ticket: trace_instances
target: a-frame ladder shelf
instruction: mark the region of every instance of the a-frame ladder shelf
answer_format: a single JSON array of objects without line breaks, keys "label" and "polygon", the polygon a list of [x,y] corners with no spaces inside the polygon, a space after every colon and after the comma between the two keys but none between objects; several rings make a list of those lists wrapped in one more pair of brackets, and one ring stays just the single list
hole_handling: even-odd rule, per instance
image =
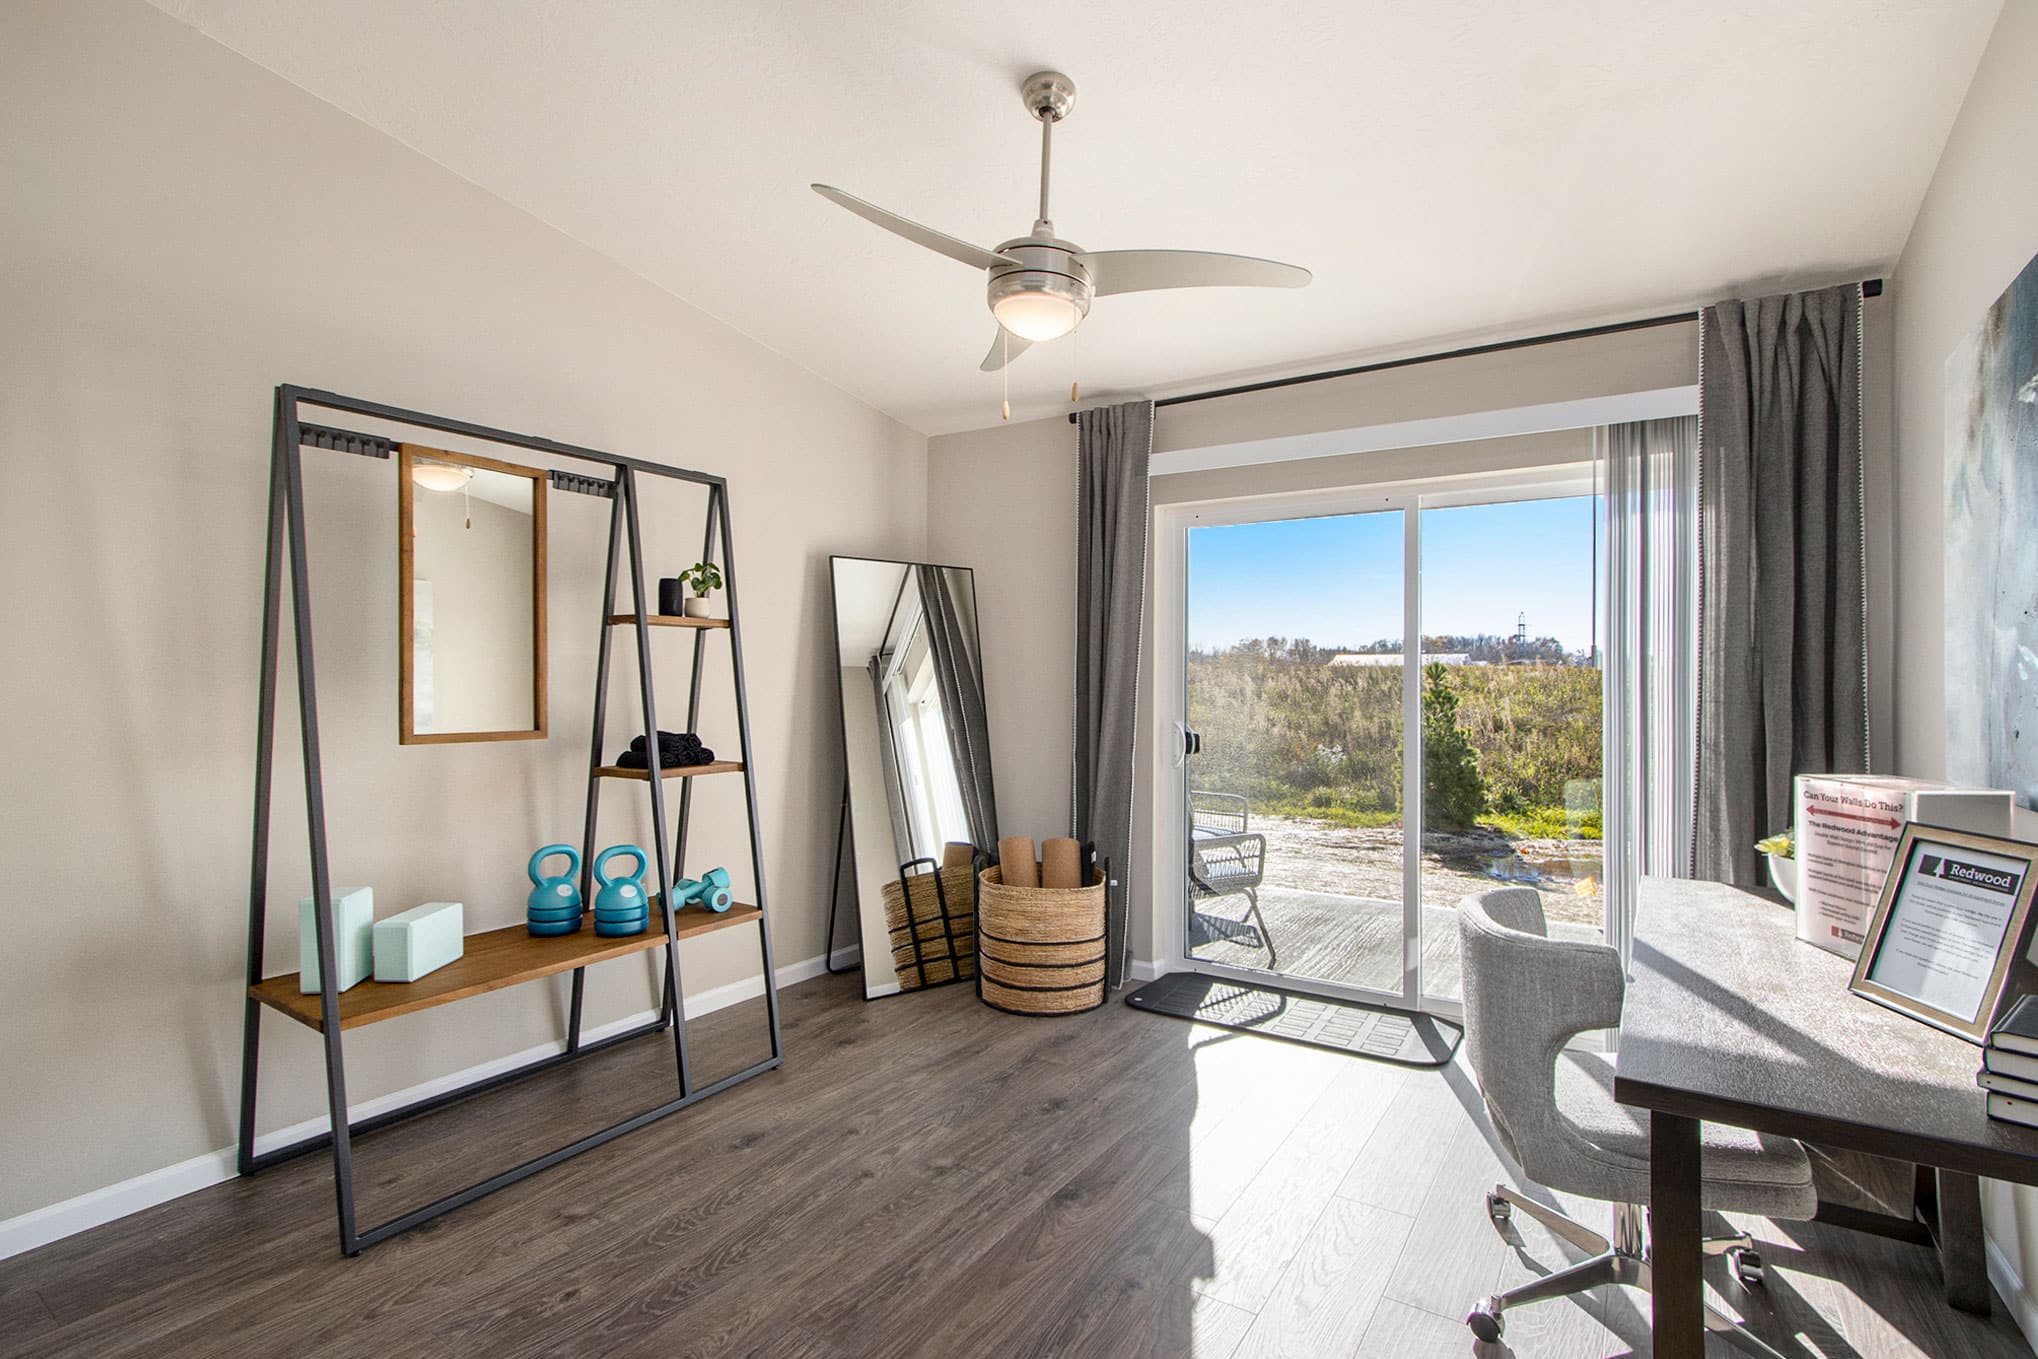
[{"label": "a-frame ladder shelf", "polygon": [[[237,1169],[246,1176],[312,1151],[331,1154],[340,1249],[351,1255],[782,1066],[783,1052],[743,654],[742,629],[727,484],[721,476],[285,384],[275,389],[243,1022]],[[603,791],[625,804],[648,803],[651,833],[643,841],[643,891],[652,899],[651,929],[635,936],[603,937],[587,921],[572,935],[533,938],[522,923],[467,936],[462,957],[410,984],[363,982],[338,992],[332,874],[311,635],[310,545],[303,500],[303,447],[387,459],[401,446],[386,436],[304,422],[303,406],[523,449],[570,466],[547,469],[552,488],[607,500],[608,539],[598,633],[579,871],[582,900],[590,898]],[[653,1081],[648,1108],[372,1226],[357,1221],[353,1151],[356,1138],[626,1043],[668,1045],[677,1095]],[[344,1031],[547,977],[566,976],[563,1049],[360,1118],[349,1115]],[[728,664],[735,709],[714,728],[733,759],[656,771],[607,765],[609,691],[636,690],[631,735],[660,731],[653,670],[663,649],[638,632],[633,684],[610,683],[617,627],[689,629],[693,641],[682,706],[684,730],[699,727],[707,653]],[[270,836],[283,633],[287,621],[293,633],[312,905],[312,941],[324,971],[322,989],[302,995],[299,974],[264,975],[271,872]],[[770,1054],[739,1071],[701,1083],[692,1076],[680,941],[753,924]],[[721,568],[725,619],[651,614],[639,483],[645,477],[706,491],[700,558]],[[257,1151],[261,1021],[279,1013],[319,1033],[329,1130]],[[711,794],[741,794],[755,902],[716,913],[696,905],[667,910],[685,873],[694,803]],[[583,1032],[585,983],[590,965],[633,955],[662,962],[657,1017],[597,1036]],[[603,1068],[616,1079],[642,1080],[645,1066]],[[641,782],[642,796],[610,785],[612,778]],[[735,774],[734,780],[696,786],[701,774]],[[727,631],[728,645],[708,643],[711,631]],[[291,901],[303,890],[285,868]]]},{"label": "a-frame ladder shelf", "polygon": [[[338,996],[339,1027],[344,1031],[662,946],[666,938],[661,928],[630,936],[608,937],[595,934],[591,915],[585,917],[580,931],[562,936],[533,937],[522,924],[466,936],[463,957],[412,983],[387,983],[365,980]],[[320,993],[300,993],[298,972],[267,978],[249,989],[250,997],[316,1030],[322,1030]],[[675,912],[674,938],[686,939],[759,920],[762,914],[756,906],[736,905],[719,914],[692,904]]]},{"label": "a-frame ladder shelf", "polygon": [[[715,761],[698,765],[667,767],[660,771],[663,778],[688,778],[711,774],[741,772],[745,766],[739,761]],[[649,782],[650,770],[615,766],[598,766],[594,772],[598,777],[628,779]]]},{"label": "a-frame ladder shelf", "polygon": [[[728,619],[665,615],[647,615],[643,620],[647,626],[699,629],[728,629]],[[636,624],[637,618],[635,614],[613,614],[608,617],[608,624],[615,626],[629,626]]]}]

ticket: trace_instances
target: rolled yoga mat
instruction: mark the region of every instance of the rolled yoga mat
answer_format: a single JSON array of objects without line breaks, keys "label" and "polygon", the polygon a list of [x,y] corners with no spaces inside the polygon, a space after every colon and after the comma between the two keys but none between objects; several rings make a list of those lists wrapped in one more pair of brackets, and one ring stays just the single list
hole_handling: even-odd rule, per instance
[{"label": "rolled yoga mat", "polygon": [[968,842],[949,842],[945,845],[942,865],[943,869],[971,866],[974,855],[974,845]]},{"label": "rolled yoga mat", "polygon": [[999,845],[1002,882],[1007,886],[1028,888],[1039,887],[1039,871],[1035,856],[1034,842],[1028,836],[1000,839]]},{"label": "rolled yoga mat", "polygon": [[1074,889],[1082,886],[1079,843],[1071,838],[1051,838],[1041,844],[1041,867],[1040,886],[1050,889]]}]

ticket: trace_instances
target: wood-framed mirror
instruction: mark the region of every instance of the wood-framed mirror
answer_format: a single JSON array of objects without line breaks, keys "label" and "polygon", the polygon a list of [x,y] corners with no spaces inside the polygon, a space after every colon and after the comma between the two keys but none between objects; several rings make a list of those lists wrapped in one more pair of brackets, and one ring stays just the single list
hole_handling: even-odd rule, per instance
[{"label": "wood-framed mirror", "polygon": [[401,744],[543,739],[547,735],[546,526],[546,472],[493,459],[405,443],[398,447],[399,567],[399,728]]}]

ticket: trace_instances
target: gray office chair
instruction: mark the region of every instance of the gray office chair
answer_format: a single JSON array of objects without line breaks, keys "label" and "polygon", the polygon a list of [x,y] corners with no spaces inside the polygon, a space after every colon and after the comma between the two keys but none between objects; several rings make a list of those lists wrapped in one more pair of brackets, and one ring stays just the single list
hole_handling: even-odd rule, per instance
[{"label": "gray office chair", "polygon": [[[1467,1045],[1492,1124],[1502,1144],[1530,1179],[1554,1189],[1615,1204],[1612,1240],[1506,1185],[1497,1185],[1486,1199],[1489,1216],[1503,1233],[1513,1211],[1521,1211],[1593,1257],[1474,1304],[1466,1322],[1481,1340],[1501,1338],[1507,1309],[1612,1283],[1648,1289],[1650,1276],[1644,1209],[1650,1194],[1648,1117],[1613,1100],[1611,1065],[1606,1055],[1566,1050],[1567,1041],[1579,1033],[1614,1028],[1620,1021],[1625,982],[1616,950],[1604,944],[1549,938],[1539,895],[1534,889],[1509,886],[1466,897],[1458,910]],[[1706,1122],[1702,1127],[1702,1206],[1708,1210],[1807,1221],[1817,1209],[1811,1167],[1804,1147],[1793,1141]],[[1706,1254],[1727,1255],[1743,1285],[1760,1284],[1762,1265],[1748,1235],[1706,1241]],[[1777,1353],[1708,1305],[1705,1323],[1765,1357]]]}]

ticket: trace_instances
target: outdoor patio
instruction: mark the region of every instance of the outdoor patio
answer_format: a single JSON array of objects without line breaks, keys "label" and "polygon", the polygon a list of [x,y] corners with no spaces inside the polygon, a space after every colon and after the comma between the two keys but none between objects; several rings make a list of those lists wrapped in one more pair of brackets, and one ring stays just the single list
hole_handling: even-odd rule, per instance
[{"label": "outdoor patio", "polygon": [[[1249,830],[1267,838],[1263,884],[1258,893],[1260,910],[1278,953],[1277,969],[1286,975],[1398,991],[1402,964],[1402,833],[1400,827],[1350,828],[1295,818],[1254,815]],[[1464,896],[1508,883],[1537,887],[1555,936],[1597,940],[1604,903],[1597,884],[1602,871],[1602,846],[1595,840],[1511,840],[1483,828],[1469,832],[1429,832],[1419,866],[1423,906],[1423,984],[1426,994],[1456,999],[1460,993],[1455,908]],[[1190,955],[1201,960],[1266,969],[1268,949],[1240,894],[1199,900],[1194,905]]]},{"label": "outdoor patio", "polygon": [[[1260,910],[1278,951],[1278,969],[1286,975],[1398,991],[1402,962],[1401,903],[1270,886],[1259,893]],[[1264,969],[1269,961],[1264,939],[1246,911],[1242,895],[1198,902],[1192,932],[1192,956],[1201,960]],[[1428,995],[1458,999],[1460,970],[1454,900],[1452,907],[1426,906],[1423,910],[1423,988]],[[1595,941],[1602,935],[1599,926],[1552,919],[1553,936]]]}]

